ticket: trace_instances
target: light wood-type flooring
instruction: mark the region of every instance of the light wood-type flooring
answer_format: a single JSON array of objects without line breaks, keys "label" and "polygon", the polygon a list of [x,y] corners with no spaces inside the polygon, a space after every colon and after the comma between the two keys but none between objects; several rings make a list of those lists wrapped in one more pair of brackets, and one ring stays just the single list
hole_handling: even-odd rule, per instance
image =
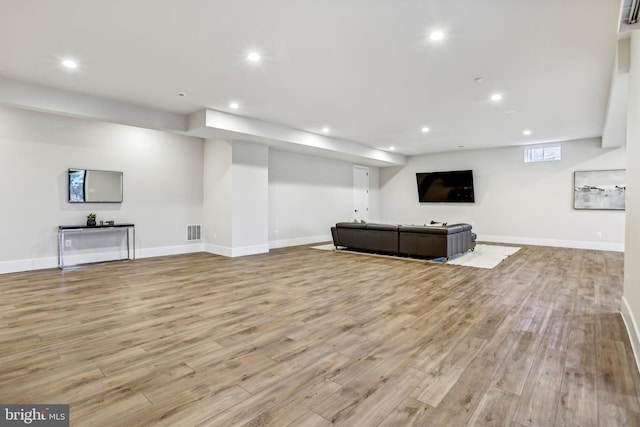
[{"label": "light wood-type flooring", "polygon": [[72,271],[49,270],[0,275],[0,403],[70,403],[72,426],[332,426],[599,426],[640,426],[640,378],[619,310],[623,283],[623,253],[526,246],[492,270],[393,259],[296,247],[272,250],[269,254],[230,258],[201,253],[86,266]]}]

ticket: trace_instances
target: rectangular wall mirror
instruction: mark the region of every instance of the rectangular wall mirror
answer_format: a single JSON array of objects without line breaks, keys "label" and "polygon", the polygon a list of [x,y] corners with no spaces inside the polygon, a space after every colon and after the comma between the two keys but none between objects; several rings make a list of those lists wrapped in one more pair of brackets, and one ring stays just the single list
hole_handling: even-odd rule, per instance
[{"label": "rectangular wall mirror", "polygon": [[68,169],[68,201],[71,203],[121,203],[123,199],[123,173],[114,171],[89,170],[83,169]]}]

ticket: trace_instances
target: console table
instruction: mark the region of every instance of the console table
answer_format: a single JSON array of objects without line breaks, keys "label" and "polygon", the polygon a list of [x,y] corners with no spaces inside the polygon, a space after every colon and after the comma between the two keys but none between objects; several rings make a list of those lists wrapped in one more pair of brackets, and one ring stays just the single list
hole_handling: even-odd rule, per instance
[{"label": "console table", "polygon": [[126,231],[127,247],[127,258],[121,258],[121,260],[129,259],[127,260],[135,261],[135,224],[123,223],[121,224],[88,226],[76,225],[62,225],[58,227],[58,266],[62,269],[69,266],[65,264],[64,256],[65,248],[65,237],[67,234],[88,233],[98,233],[107,231],[122,230]]}]

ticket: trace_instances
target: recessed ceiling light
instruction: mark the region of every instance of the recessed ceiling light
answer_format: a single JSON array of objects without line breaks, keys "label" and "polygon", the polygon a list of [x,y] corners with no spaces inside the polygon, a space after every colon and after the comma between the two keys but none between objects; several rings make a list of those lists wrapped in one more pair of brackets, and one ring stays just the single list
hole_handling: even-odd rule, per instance
[{"label": "recessed ceiling light", "polygon": [[464,148],[464,145],[459,145],[458,148]]},{"label": "recessed ceiling light", "polygon": [[239,108],[239,104],[237,102],[233,102],[229,104],[229,107],[233,109],[237,109]]},{"label": "recessed ceiling light", "polygon": [[503,95],[498,93],[494,93],[496,94],[492,94],[490,98],[491,100],[492,101],[497,102],[503,99]]},{"label": "recessed ceiling light", "polygon": [[391,151],[395,151],[396,147],[395,149],[395,146],[390,146],[389,149]]},{"label": "recessed ceiling light", "polygon": [[328,127],[323,127],[322,130],[323,133],[328,133],[330,132],[330,128]]},{"label": "recessed ceiling light", "polygon": [[71,59],[66,59],[62,61],[62,65],[70,69],[74,69],[78,68],[78,66],[77,62]]},{"label": "recessed ceiling light", "polygon": [[180,97],[184,97],[186,96],[186,92],[180,91],[182,92],[178,92],[177,95]]},{"label": "recessed ceiling light", "polygon": [[528,136],[532,134],[532,131],[528,129],[523,131],[523,135]]},{"label": "recessed ceiling light", "polygon": [[474,81],[479,84],[480,83],[484,82],[483,81],[483,78],[481,77],[477,77],[473,79],[475,80]]},{"label": "recessed ceiling light", "polygon": [[248,54],[247,59],[252,62],[256,62],[260,61],[261,57],[259,53],[255,52],[252,52]]},{"label": "recessed ceiling light", "polygon": [[426,127],[422,127],[421,130],[421,132],[426,133],[430,131],[430,128],[425,126]]},{"label": "recessed ceiling light", "polygon": [[444,34],[442,31],[438,30],[431,32],[429,36],[430,40],[434,41],[438,41],[443,39],[444,38]]}]

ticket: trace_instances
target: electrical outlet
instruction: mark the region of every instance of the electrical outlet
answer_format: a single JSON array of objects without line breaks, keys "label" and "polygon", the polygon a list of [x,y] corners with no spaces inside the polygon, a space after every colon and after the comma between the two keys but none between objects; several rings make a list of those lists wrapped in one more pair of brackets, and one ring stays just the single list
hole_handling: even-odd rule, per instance
[{"label": "electrical outlet", "polygon": [[73,247],[72,246],[72,241],[68,239],[66,240],[65,241],[65,248]]},{"label": "electrical outlet", "polygon": [[599,232],[596,232],[597,237],[601,239],[602,237],[602,232],[598,231]]}]

